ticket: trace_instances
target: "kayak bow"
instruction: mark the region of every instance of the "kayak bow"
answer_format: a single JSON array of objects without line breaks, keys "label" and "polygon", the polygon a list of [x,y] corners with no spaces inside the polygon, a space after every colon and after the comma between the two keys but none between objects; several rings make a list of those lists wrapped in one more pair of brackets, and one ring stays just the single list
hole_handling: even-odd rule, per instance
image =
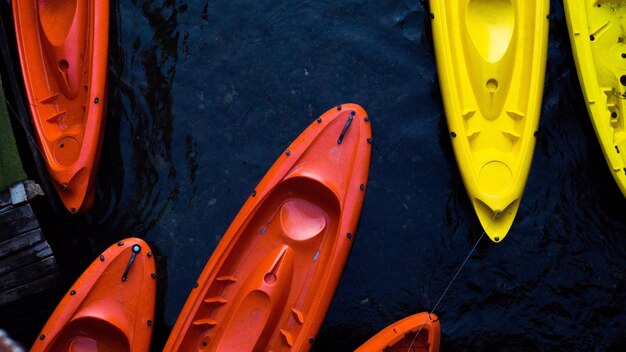
[{"label": "kayak bow", "polygon": [[53,1],[18,0],[12,1],[17,43],[24,81],[35,132],[55,188],[66,208],[73,213],[86,211],[93,204],[94,192],[93,185],[101,147],[104,119],[109,20],[109,1],[83,0]]},{"label": "kayak bow", "polygon": [[364,110],[358,105],[346,104],[326,112],[302,133],[272,166],[235,218],[206,265],[180,314],[163,351],[250,351],[255,350],[300,351],[309,349],[328,309],[353,241],[364,197],[371,152],[371,132],[369,120]]},{"label": "kayak bow", "polygon": [[432,313],[422,312],[405,318],[394,323],[382,330],[357,349],[355,352],[375,352],[408,351],[412,352],[416,351],[435,352],[439,352],[440,338],[440,323],[438,317]]},{"label": "kayak bow", "polygon": [[530,1],[518,0],[431,0],[430,4],[434,42],[441,92],[455,156],[468,194],[479,219],[488,236],[495,242],[501,241],[507,234],[518,210],[532,160],[540,114],[547,52],[549,2],[545,0]]},{"label": "kayak bow", "polygon": [[108,248],[99,258],[94,261],[71,287],[52,314],[32,348],[30,352],[83,351],[120,352],[141,352],[149,350],[155,306],[156,282],[155,263],[149,246],[142,240],[135,238],[127,238]]}]

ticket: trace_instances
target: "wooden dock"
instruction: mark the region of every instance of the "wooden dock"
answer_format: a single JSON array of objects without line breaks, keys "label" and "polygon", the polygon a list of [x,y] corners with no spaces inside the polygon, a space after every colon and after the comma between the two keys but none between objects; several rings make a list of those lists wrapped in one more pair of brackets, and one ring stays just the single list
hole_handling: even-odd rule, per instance
[{"label": "wooden dock", "polygon": [[57,300],[63,281],[51,249],[41,230],[40,225],[30,205],[34,198],[46,199],[40,196],[44,193],[38,185],[32,181],[19,181],[0,191],[0,327],[25,346],[29,345],[34,339],[39,326],[46,321],[50,313],[50,300]]},{"label": "wooden dock", "polygon": [[28,201],[43,194],[40,187],[32,181],[27,181],[16,183],[0,192],[0,307],[19,300],[24,297],[44,291],[56,286],[61,279],[57,265],[51,249],[43,235],[36,217]]},{"label": "wooden dock", "polygon": [[[24,103],[18,74],[7,37],[5,17],[0,12],[0,96],[0,327],[20,342],[29,345],[34,338],[33,333],[49,316],[50,299],[56,300],[63,282],[51,248],[43,233],[39,222],[33,210],[33,204],[40,204],[50,203],[42,209],[54,209],[56,199],[48,191],[52,189],[33,134],[29,116]],[[28,180],[29,176],[36,178],[37,182]],[[6,98],[4,88],[8,93]]]},{"label": "wooden dock", "polygon": [[18,151],[4,94],[0,81],[0,307],[18,300],[24,296],[41,292],[55,285],[59,278],[58,269],[50,247],[42,234],[39,223],[34,213],[29,201],[38,196],[42,196],[44,192],[39,185],[32,181],[24,181],[27,177],[22,165]]}]

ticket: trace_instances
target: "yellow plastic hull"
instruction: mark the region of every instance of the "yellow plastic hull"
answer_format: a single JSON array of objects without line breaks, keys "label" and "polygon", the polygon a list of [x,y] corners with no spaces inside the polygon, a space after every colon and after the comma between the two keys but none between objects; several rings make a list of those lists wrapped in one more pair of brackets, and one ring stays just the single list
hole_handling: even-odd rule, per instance
[{"label": "yellow plastic hull", "polygon": [[626,196],[626,132],[624,126],[626,103],[626,35],[623,30],[626,26],[626,3],[618,1],[563,0],[570,37],[579,79],[591,120],[609,167],[622,193]]},{"label": "yellow plastic hull", "polygon": [[541,108],[547,52],[549,1],[543,0],[430,0],[432,29],[441,91],[455,156],[467,191],[478,217],[488,236],[495,242],[501,241],[508,233],[517,212],[531,165]]}]

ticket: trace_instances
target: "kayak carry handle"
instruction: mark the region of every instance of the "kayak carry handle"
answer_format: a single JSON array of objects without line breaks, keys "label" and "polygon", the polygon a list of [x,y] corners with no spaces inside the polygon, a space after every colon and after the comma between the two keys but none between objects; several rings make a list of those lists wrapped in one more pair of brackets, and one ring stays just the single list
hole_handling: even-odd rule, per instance
[{"label": "kayak carry handle", "polygon": [[348,119],[345,124],[341,133],[337,141],[337,144],[341,144],[344,137],[355,115],[355,113],[356,112],[352,111]]},{"label": "kayak carry handle", "polygon": [[141,250],[141,246],[136,244],[132,246],[132,253],[129,261],[123,274],[121,279],[122,281],[126,281],[127,277],[128,274],[132,264],[133,264],[136,254],[140,252]]}]

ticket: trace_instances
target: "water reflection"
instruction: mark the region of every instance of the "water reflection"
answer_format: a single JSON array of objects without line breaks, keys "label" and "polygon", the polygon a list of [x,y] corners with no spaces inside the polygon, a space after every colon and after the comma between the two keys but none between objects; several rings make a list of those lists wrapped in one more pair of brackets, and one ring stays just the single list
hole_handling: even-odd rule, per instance
[{"label": "water reflection", "polygon": [[110,205],[106,220],[109,228],[122,232],[143,235],[159,221],[172,202],[176,201],[179,191],[176,166],[172,154],[172,147],[174,130],[172,107],[173,103],[172,90],[178,56],[179,33],[177,29],[177,14],[185,8],[177,8],[175,1],[159,2],[134,2],[135,7],[122,8],[123,3],[113,2],[110,54],[108,119],[107,124],[107,143],[102,162],[103,170],[99,184],[110,187],[99,192],[103,197],[102,203]]}]

